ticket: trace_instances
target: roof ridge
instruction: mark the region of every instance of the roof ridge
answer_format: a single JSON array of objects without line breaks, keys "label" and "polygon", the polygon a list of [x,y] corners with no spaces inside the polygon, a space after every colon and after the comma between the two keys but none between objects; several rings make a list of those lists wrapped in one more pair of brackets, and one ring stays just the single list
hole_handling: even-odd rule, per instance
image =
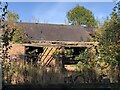
[{"label": "roof ridge", "polygon": [[25,24],[38,24],[45,25],[43,24],[47,25],[51,25],[64,26],[70,26],[72,25],[61,24],[57,24],[45,23],[39,23],[27,22],[18,22],[16,23]]}]

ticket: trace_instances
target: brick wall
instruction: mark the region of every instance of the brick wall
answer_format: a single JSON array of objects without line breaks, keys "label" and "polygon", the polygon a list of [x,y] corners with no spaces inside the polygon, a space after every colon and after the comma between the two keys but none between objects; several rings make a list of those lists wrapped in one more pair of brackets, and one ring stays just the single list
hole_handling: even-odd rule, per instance
[{"label": "brick wall", "polygon": [[24,46],[21,44],[13,44],[11,49],[8,50],[9,54],[11,57],[15,56],[19,57],[23,57],[23,56],[25,52],[25,46]]}]

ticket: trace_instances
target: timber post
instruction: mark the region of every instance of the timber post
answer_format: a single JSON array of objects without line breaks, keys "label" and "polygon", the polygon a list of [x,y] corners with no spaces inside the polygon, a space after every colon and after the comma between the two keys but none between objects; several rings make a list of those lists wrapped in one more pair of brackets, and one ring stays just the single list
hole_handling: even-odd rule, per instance
[{"label": "timber post", "polygon": [[62,47],[62,68],[66,68],[64,67],[65,61],[65,47]]}]

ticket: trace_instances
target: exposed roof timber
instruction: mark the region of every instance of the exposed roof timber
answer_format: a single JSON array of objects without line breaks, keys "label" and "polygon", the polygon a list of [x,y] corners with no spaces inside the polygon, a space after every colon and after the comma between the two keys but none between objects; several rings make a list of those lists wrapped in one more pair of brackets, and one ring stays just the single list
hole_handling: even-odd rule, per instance
[{"label": "exposed roof timber", "polygon": [[98,43],[99,42],[72,42],[58,41],[44,41],[46,42],[41,42],[29,44],[24,44],[22,45],[27,46],[40,47],[62,47],[60,46],[67,47],[90,47],[94,45],[96,46]]}]

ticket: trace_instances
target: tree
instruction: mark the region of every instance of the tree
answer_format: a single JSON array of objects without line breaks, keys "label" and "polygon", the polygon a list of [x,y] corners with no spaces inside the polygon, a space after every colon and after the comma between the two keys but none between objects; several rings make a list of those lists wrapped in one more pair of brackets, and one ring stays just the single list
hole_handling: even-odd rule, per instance
[{"label": "tree", "polygon": [[[12,28],[11,31],[7,22],[6,24],[6,16],[8,12],[7,11],[8,3],[4,3],[6,4],[2,7],[2,3],[0,3],[0,12],[1,10],[0,17],[0,30],[3,32],[2,37],[1,49],[2,53],[0,54],[2,54],[0,58],[1,59],[2,73],[2,82],[4,86],[4,83],[7,83],[5,82],[9,83],[11,79],[7,77],[8,75],[8,71],[10,75],[11,74],[9,68],[10,70],[11,61],[10,60],[10,56],[8,54],[8,49],[9,49],[13,46],[10,45],[11,39],[12,41],[13,34],[15,30],[15,28]],[[7,75],[5,79],[5,73]]]},{"label": "tree", "polygon": [[13,12],[9,11],[8,12],[7,17],[7,21],[12,22],[10,21],[14,22],[17,22],[19,18],[19,15]]},{"label": "tree", "polygon": [[[102,27],[98,28],[95,36],[96,39],[99,43],[98,48],[99,54],[98,54],[100,58],[111,66],[112,69],[113,67],[112,71],[114,71],[116,66],[118,66],[117,73],[116,73],[118,77],[118,82],[120,82],[120,2],[118,2],[116,6],[113,9],[113,11],[110,18],[107,19],[104,23]],[[114,73],[110,74],[113,75],[113,74]]]},{"label": "tree", "polygon": [[[12,39],[12,43],[23,43],[28,41],[25,39],[25,35],[24,30],[22,27],[20,27],[18,23],[15,23],[18,21],[19,17],[19,15],[13,12],[9,11],[8,12],[8,13],[6,17],[6,18],[11,30],[14,28],[16,28],[16,31],[15,29],[14,34]],[[12,22],[12,23],[11,24],[11,22]]]},{"label": "tree", "polygon": [[68,22],[72,24],[73,25],[79,25],[84,24],[88,26],[95,26],[97,23],[92,12],[84,7],[82,6],[77,5],[77,6],[68,12],[67,11],[67,16]]},{"label": "tree", "polygon": [[[113,9],[113,11],[110,17],[105,20],[104,24],[99,27],[98,28],[95,33],[95,36],[93,36],[93,41],[98,42],[99,42],[99,44],[88,49],[84,52],[82,53],[77,57],[75,58],[79,58],[80,62],[78,63],[78,67],[79,67],[81,72],[79,73],[83,72],[82,75],[84,78],[84,75],[86,79],[88,73],[88,81],[92,76],[92,74],[89,75],[91,68],[94,71],[97,76],[97,80],[99,81],[99,77],[106,75],[108,76],[108,79],[110,79],[112,83],[119,82],[120,82],[120,1]],[[101,79],[100,81],[102,81]]]}]

